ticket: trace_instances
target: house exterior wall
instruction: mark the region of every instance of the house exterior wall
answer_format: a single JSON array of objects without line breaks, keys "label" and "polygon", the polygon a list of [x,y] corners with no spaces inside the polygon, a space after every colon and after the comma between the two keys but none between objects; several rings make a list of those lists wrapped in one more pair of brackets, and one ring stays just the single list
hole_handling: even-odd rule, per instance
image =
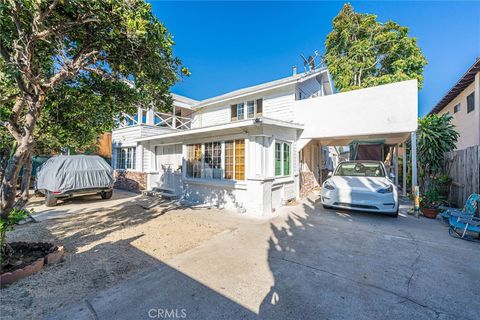
[{"label": "house exterior wall", "polygon": [[[478,81],[480,73],[477,73],[476,80],[467,87],[444,108],[437,114],[441,115],[447,113],[449,113],[453,118],[451,122],[456,127],[455,129],[460,135],[456,147],[457,150],[465,149],[471,146],[480,145],[479,121],[480,117],[480,108],[478,94],[480,81]],[[473,93],[476,95],[474,100],[475,106],[474,110],[467,114],[467,96]],[[454,109],[456,105],[460,105],[460,110],[455,113]]]}]

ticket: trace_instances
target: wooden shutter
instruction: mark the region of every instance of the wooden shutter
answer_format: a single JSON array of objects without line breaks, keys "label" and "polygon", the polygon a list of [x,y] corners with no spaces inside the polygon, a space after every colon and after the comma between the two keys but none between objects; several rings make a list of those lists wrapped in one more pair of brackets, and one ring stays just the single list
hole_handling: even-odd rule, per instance
[{"label": "wooden shutter", "polygon": [[235,179],[238,180],[244,180],[245,178],[245,142],[242,138],[242,140],[235,140]]},{"label": "wooden shutter", "polygon": [[231,121],[236,121],[237,119],[237,105],[235,104],[236,105],[231,105]]},{"label": "wooden shutter", "polygon": [[258,116],[262,116],[263,112],[263,99],[257,99],[256,102],[257,107],[256,114]]}]

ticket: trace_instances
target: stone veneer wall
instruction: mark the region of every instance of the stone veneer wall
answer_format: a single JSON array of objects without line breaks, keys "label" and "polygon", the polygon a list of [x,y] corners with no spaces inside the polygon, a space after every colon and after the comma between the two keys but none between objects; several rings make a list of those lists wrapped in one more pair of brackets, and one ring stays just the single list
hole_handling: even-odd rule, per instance
[{"label": "stone veneer wall", "polygon": [[302,198],[308,195],[314,188],[314,184],[315,178],[313,172],[309,171],[304,171],[306,172],[300,172],[300,197]]},{"label": "stone veneer wall", "polygon": [[131,191],[135,191],[139,192],[147,189],[147,173],[143,172],[124,170],[116,170],[114,175],[115,179],[114,188],[127,190]]}]

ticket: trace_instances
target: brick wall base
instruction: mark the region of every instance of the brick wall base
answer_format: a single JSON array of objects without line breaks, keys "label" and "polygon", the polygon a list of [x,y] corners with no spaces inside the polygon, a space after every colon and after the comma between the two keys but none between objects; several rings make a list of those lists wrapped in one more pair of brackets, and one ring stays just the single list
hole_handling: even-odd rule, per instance
[{"label": "brick wall base", "polygon": [[139,192],[147,189],[147,175],[145,172],[141,172],[124,170],[115,170],[114,176],[115,178],[114,188],[127,190]]},{"label": "brick wall base", "polygon": [[315,178],[313,172],[307,171],[305,172],[300,172],[300,197],[302,198],[307,196],[314,188],[314,184]]}]

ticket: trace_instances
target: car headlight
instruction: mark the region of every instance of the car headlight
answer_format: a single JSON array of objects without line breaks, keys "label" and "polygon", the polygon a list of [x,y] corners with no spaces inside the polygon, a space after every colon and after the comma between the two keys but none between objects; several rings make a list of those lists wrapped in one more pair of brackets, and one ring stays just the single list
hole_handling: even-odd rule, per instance
[{"label": "car headlight", "polygon": [[390,186],[383,188],[377,190],[377,192],[382,193],[382,194],[389,193],[393,192],[393,187],[391,184]]},{"label": "car headlight", "polygon": [[331,184],[330,183],[327,179],[327,181],[325,181],[323,185],[325,189],[332,190],[333,190],[336,188]]}]

